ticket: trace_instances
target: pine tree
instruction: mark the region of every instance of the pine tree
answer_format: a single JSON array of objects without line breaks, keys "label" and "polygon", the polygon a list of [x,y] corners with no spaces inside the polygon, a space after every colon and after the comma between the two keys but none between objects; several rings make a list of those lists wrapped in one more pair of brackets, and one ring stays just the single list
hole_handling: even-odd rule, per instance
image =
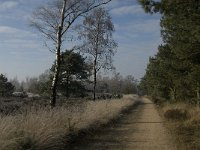
[{"label": "pine tree", "polygon": [[9,81],[8,83],[8,79],[2,74],[0,74],[0,96],[5,97],[6,96],[10,96],[14,91],[14,87]]}]

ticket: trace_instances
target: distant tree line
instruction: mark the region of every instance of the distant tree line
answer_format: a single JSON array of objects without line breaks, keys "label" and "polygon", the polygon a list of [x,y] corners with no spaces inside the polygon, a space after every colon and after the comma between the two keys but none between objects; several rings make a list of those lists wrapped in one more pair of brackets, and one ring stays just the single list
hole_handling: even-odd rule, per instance
[{"label": "distant tree line", "polygon": [[104,77],[100,75],[97,76],[97,93],[110,93],[114,95],[119,94],[137,94],[138,92],[137,86],[137,82],[132,75],[127,75],[129,76],[124,77],[119,73],[115,73],[114,76],[110,77]]},{"label": "distant tree line", "polygon": [[150,58],[147,68],[145,76],[142,78],[140,86],[143,91],[147,94],[152,96],[154,100],[159,101],[187,101],[199,105],[200,101],[200,0],[178,0],[174,1],[170,0],[161,0],[161,2],[150,0],[139,0],[143,7],[146,12],[151,13],[159,12],[162,16],[160,26],[161,24],[161,34],[164,43],[158,47],[158,52],[155,56]]},{"label": "distant tree line", "polygon": [[[62,61],[61,68],[61,73],[59,76],[58,95],[68,98],[76,98],[80,97],[82,98],[86,97],[92,99],[93,99],[93,83],[90,78],[92,77],[90,72],[92,71],[91,66],[87,62],[82,56],[76,53],[71,53],[70,63],[65,63],[66,59]],[[138,94],[138,83],[132,75],[130,75],[123,77],[120,73],[116,73],[112,76],[103,76],[99,73],[97,76],[96,94],[99,96],[106,94],[109,94],[113,96],[125,94]],[[19,81],[16,77],[10,80],[9,85],[13,88],[7,88],[6,91],[8,93],[4,96],[11,96],[13,92],[24,92],[29,93],[38,94],[43,97],[50,97],[50,92],[51,94],[50,88],[52,77],[52,73],[51,69],[46,71],[37,77],[27,77],[25,81]],[[65,55],[70,53],[66,52],[62,54]],[[67,65],[70,67],[63,67]],[[52,64],[52,69],[54,66]]]}]

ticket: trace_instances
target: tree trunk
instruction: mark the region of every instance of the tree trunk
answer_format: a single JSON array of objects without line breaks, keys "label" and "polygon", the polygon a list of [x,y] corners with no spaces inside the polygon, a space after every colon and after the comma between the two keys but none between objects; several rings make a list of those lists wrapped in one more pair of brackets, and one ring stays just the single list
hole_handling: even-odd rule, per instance
[{"label": "tree trunk", "polygon": [[95,102],[96,98],[96,86],[97,80],[96,82],[97,78],[96,80],[97,72],[97,62],[98,52],[98,48],[99,44],[98,46],[99,40],[99,22],[98,24],[97,30],[96,43],[95,53],[94,62],[94,83],[93,96],[94,96],[93,99]]},{"label": "tree trunk", "polygon": [[200,107],[200,87],[198,86],[200,86],[198,82],[197,85],[197,107]]},{"label": "tree trunk", "polygon": [[51,97],[50,104],[52,108],[55,107],[56,103],[56,99],[57,87],[58,81],[60,70],[60,65],[61,59],[60,55],[61,39],[61,34],[62,28],[60,27],[59,26],[59,30],[57,34],[57,39],[58,39],[57,43],[56,58],[56,62],[55,66],[54,75],[52,83],[52,88],[51,86],[52,93]]},{"label": "tree trunk", "polygon": [[177,100],[176,99],[176,89],[174,88],[170,88],[171,93],[170,91],[171,99],[173,101]]},{"label": "tree trunk", "polygon": [[67,81],[66,94],[67,99],[69,99],[70,95],[69,88],[69,75],[67,75]]},{"label": "tree trunk", "polygon": [[94,69],[94,79],[93,92],[93,99],[95,102],[96,98],[96,82],[97,84],[96,79],[96,73],[97,75],[96,66],[96,60],[95,58]]},{"label": "tree trunk", "polygon": [[64,0],[63,3],[63,5],[61,13],[61,21],[59,27],[58,27],[56,47],[56,63],[55,67],[54,76],[52,82],[52,88],[51,86],[52,93],[50,101],[50,104],[52,108],[55,107],[56,103],[56,98],[57,90],[58,80],[60,71],[61,59],[61,53],[60,55],[62,40],[62,32],[64,24],[64,19],[65,19],[64,17],[66,4],[66,0]]}]

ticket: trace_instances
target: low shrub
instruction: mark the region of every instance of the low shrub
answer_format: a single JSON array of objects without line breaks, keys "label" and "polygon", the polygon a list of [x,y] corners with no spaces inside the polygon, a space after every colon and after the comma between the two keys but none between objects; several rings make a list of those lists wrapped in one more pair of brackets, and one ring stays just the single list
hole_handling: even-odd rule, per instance
[{"label": "low shrub", "polygon": [[164,117],[169,120],[186,120],[191,118],[191,116],[189,112],[185,109],[177,108],[173,108],[168,110],[164,113]]}]

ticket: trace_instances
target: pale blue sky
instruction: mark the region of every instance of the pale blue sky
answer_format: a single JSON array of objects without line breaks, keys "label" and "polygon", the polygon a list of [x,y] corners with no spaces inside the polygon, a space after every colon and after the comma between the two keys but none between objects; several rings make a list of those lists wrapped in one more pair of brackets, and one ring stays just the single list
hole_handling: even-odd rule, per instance
[{"label": "pale blue sky", "polygon": [[[34,9],[50,0],[0,0],[0,73],[6,74],[10,78],[17,76],[19,80],[24,80],[26,76],[31,76],[29,77],[37,76],[49,68],[50,68],[54,60],[54,54],[50,52],[44,45],[42,37],[29,26],[29,19]],[[146,66],[149,60],[149,56],[153,56],[157,51],[157,46],[161,43],[159,21],[161,16],[157,15],[153,15],[145,14],[140,6],[138,5],[136,0],[113,0],[107,7],[110,11],[116,31],[113,38],[118,42],[118,51],[114,58],[114,64],[118,72],[123,75],[132,75],[139,80],[144,75]]]}]

